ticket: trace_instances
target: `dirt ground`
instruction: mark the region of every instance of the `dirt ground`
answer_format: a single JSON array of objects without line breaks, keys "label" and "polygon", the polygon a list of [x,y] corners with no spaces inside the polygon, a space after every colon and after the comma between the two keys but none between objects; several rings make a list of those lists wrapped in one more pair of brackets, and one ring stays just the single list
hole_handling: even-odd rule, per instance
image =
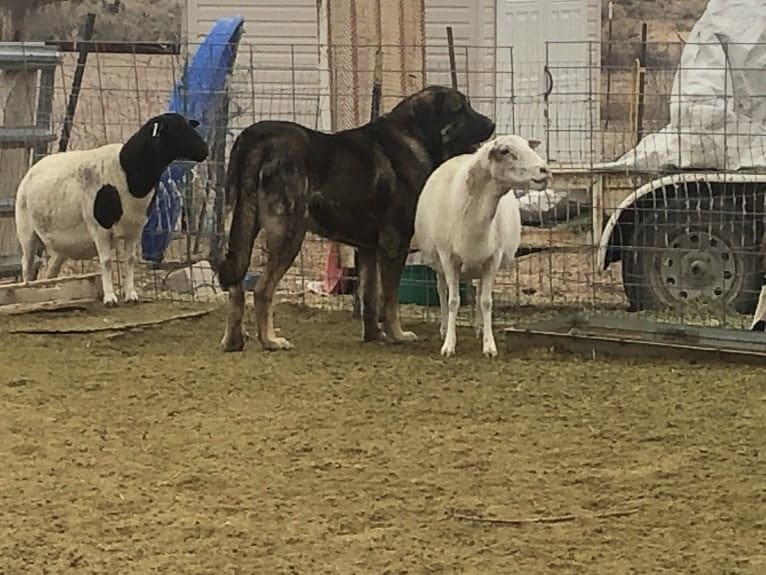
[{"label": "dirt ground", "polygon": [[[411,325],[423,338],[409,348],[358,343],[359,328],[345,312],[302,311],[282,305],[276,322],[298,347],[290,353],[266,354],[251,342],[243,354],[223,355],[216,346],[223,326],[223,312],[137,331],[65,335],[21,335],[8,332],[19,327],[95,327],[141,318],[159,318],[200,306],[148,304],[105,314],[99,306],[87,311],[4,318],[0,341],[0,574],[134,573],[213,574],[590,573],[765,573],[766,565],[766,374],[756,367],[585,360],[542,352],[514,353],[503,348],[497,361],[482,359],[478,342],[466,330],[459,333],[458,358],[441,359],[436,325]],[[577,516],[560,522],[507,525],[472,521],[464,516],[517,519],[571,515]],[[593,517],[626,510],[626,515]]]}]

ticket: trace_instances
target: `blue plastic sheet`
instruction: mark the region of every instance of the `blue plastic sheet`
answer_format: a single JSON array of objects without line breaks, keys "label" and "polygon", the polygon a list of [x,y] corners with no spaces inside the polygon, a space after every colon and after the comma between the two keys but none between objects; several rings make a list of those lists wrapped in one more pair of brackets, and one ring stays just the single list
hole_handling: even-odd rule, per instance
[{"label": "blue plastic sheet", "polygon": [[[200,122],[198,132],[209,142],[214,128],[212,115],[218,107],[218,101],[224,90],[227,75],[235,56],[235,40],[245,19],[238,15],[219,19],[192,56],[181,79],[175,86],[170,99],[168,111],[179,113]],[[149,209],[148,220],[142,232],[142,255],[144,260],[157,263],[161,262],[172,238],[172,234],[182,213],[184,199],[182,194],[192,176],[191,172],[194,162],[178,161],[170,165],[162,175],[153,201]]]}]

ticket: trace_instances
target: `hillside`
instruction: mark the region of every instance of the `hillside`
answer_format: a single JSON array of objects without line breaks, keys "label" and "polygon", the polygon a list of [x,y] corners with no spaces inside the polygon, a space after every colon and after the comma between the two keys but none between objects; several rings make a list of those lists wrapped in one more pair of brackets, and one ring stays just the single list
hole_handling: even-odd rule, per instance
[{"label": "hillside", "polygon": [[[27,37],[38,39],[73,39],[76,35],[76,30],[87,12],[92,11],[97,14],[96,38],[104,40],[121,41],[167,41],[177,38],[180,34],[184,0],[72,0],[45,10],[27,26]],[[638,39],[641,21],[648,21],[650,40],[678,42],[679,36],[684,39],[704,8],[708,0],[617,0],[615,4],[615,19],[613,25],[613,40],[618,41],[629,41]],[[606,29],[607,0],[604,4],[604,23]]]},{"label": "hillside", "polygon": [[180,39],[184,2],[180,0],[72,0],[49,6],[41,11],[37,16],[26,23],[25,36],[30,39],[43,40],[53,39],[60,40],[75,40],[78,35],[78,29],[82,24],[88,11],[96,13],[95,39],[107,41],[171,41]]}]

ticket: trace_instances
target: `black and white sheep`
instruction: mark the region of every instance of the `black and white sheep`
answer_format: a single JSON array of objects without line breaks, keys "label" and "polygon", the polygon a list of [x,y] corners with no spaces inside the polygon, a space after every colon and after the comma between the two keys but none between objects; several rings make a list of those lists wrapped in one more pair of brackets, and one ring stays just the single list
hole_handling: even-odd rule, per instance
[{"label": "black and white sheep", "polygon": [[501,263],[512,261],[521,242],[521,224],[520,209],[515,190],[545,188],[551,179],[551,173],[546,163],[534,150],[540,142],[527,140],[516,135],[503,135],[486,142],[474,153],[454,157],[437,168],[426,181],[418,201],[415,222],[415,237],[425,263],[436,271],[441,311],[441,334],[444,339],[441,354],[448,357],[454,354],[456,345],[456,317],[459,307],[459,276],[467,279],[478,278],[476,325],[477,334],[483,334],[483,354],[493,358],[497,353],[491,320],[493,285]]},{"label": "black and white sheep", "polygon": [[138,302],[134,279],[137,245],[147,218],[147,211],[162,173],[174,160],[185,159],[197,162],[205,160],[208,154],[208,145],[195,129],[200,124],[175,113],[166,113],[151,118],[124,143],[109,144],[90,150],[59,152],[45,157],[30,168],[18,187],[15,205],[15,218],[17,234],[22,250],[22,278],[25,283],[35,279],[34,258],[42,243],[49,256],[47,278],[56,277],[66,259],[82,260],[99,257],[104,303],[108,308],[117,305],[112,279],[112,249],[116,247],[116,240],[122,239],[127,258],[123,271],[123,289],[125,301]]}]

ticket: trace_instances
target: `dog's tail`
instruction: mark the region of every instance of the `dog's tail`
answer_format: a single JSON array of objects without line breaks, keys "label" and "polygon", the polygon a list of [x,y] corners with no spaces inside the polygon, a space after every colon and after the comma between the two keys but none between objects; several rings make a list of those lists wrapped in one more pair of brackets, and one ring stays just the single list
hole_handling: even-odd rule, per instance
[{"label": "dog's tail", "polygon": [[217,274],[221,288],[226,289],[242,281],[249,267],[254,241],[260,230],[257,190],[259,185],[261,167],[265,159],[265,148],[245,130],[237,138],[231,151],[226,180],[226,203],[231,205],[233,213],[226,255],[217,267]]}]

